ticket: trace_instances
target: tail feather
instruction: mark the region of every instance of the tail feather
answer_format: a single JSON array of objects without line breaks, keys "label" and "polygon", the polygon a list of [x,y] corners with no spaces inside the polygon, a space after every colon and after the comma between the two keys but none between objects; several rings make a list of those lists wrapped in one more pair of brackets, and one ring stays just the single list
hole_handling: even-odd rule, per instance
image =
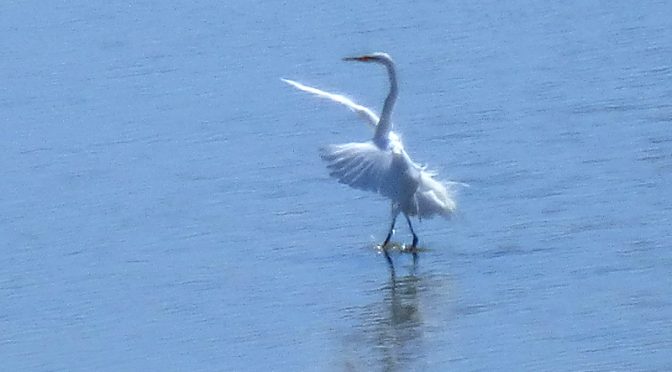
[{"label": "tail feather", "polygon": [[449,217],[456,211],[456,203],[454,197],[454,193],[450,184],[445,184],[434,179],[430,173],[423,171],[421,173],[419,186],[416,192],[415,196],[417,208],[417,215],[421,218],[428,218],[437,215],[445,217]]}]

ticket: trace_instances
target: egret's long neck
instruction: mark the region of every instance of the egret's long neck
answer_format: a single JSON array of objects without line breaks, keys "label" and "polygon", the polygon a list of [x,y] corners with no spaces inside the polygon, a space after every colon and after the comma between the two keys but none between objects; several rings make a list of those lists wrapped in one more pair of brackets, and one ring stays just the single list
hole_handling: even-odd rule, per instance
[{"label": "egret's long neck", "polygon": [[386,61],[385,65],[387,69],[390,83],[390,90],[385,100],[380,119],[375,132],[374,138],[379,139],[387,139],[387,135],[391,129],[392,125],[391,118],[391,114],[398,95],[398,90],[396,73],[394,65],[392,61]]}]

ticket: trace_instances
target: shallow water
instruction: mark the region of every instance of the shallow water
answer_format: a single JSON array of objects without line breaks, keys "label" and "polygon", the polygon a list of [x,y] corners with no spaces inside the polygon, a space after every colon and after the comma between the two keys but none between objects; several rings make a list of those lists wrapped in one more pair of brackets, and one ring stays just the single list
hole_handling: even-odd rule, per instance
[{"label": "shallow water", "polygon": [[[465,4],[388,2],[375,5],[321,2],[282,4],[204,1],[186,5],[119,1],[98,5],[75,1],[50,4],[26,1],[4,3],[1,13],[0,118],[4,139],[0,154],[4,182],[0,182],[0,359],[7,370],[484,370],[672,370],[672,131],[672,7],[666,2],[554,5],[523,2]],[[347,95],[379,110],[386,88],[384,71],[373,66],[342,63],[340,57],[378,50],[388,51],[398,62],[401,95],[393,118],[411,155],[448,179],[470,185],[458,191],[459,212],[450,220],[427,220],[414,224],[424,250],[414,271],[409,255],[394,255],[398,276],[391,280],[384,258],[374,247],[385,237],[389,214],[387,202],[374,195],[352,190],[330,179],[316,152],[320,145],[367,139],[371,131],[345,109],[293,90],[278,80],[281,76]],[[411,237],[401,222],[394,240],[406,244]]]}]

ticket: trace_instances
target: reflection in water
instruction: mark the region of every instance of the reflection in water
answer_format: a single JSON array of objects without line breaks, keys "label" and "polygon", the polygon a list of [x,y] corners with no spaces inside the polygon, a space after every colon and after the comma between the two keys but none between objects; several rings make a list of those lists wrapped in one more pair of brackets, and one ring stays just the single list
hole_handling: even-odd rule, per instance
[{"label": "reflection in water", "polygon": [[419,301],[418,292],[421,281],[419,277],[412,275],[397,278],[391,276],[390,283],[384,288],[385,296],[383,303],[386,314],[378,320],[376,330],[376,349],[380,350],[382,354],[380,361],[384,371],[392,371],[405,364],[416,354],[412,351],[421,349],[419,344],[422,340],[422,317],[419,311]]},{"label": "reflection in water", "polygon": [[391,277],[388,282],[376,290],[377,294],[382,294],[382,298],[372,304],[357,309],[356,313],[352,314],[357,320],[358,325],[354,329],[354,333],[347,338],[346,350],[350,351],[351,355],[346,355],[346,370],[378,370],[387,371],[408,370],[411,365],[415,368],[422,366],[425,352],[424,341],[425,326],[422,310],[428,306],[432,306],[426,302],[431,301],[433,296],[427,296],[428,289],[427,278],[414,275]]}]

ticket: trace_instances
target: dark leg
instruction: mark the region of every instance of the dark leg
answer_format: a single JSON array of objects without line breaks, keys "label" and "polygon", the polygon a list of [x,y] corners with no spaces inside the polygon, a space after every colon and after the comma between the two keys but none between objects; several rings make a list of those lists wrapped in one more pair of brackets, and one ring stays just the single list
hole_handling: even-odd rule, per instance
[{"label": "dark leg", "polygon": [[382,245],[382,249],[387,260],[391,271],[392,276],[394,277],[395,273],[393,262],[387,251],[386,247],[390,240],[393,234],[397,215],[395,214],[392,219],[390,229],[386,238],[383,244]]},{"label": "dark leg", "polygon": [[417,262],[418,257],[416,248],[418,242],[418,238],[413,229],[410,219],[408,215],[404,214],[413,237],[412,245],[411,248],[413,256],[413,260],[414,266]]},{"label": "dark leg", "polygon": [[388,244],[394,232],[394,228],[397,216],[398,215],[394,215],[392,219],[391,225],[387,236],[383,244],[382,245],[383,249]]}]

